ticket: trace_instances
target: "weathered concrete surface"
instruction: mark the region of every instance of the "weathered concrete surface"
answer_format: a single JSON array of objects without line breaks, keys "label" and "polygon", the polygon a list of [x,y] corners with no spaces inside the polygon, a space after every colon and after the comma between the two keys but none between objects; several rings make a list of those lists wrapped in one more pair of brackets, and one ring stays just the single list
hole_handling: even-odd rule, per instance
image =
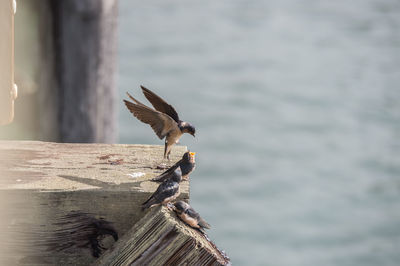
[{"label": "weathered concrete surface", "polygon": [[173,211],[169,211],[166,207],[154,207],[117,242],[109,249],[97,260],[92,264],[93,266],[130,265],[226,265],[230,264],[229,258],[220,251],[216,247],[207,237],[198,231],[188,226],[178,219]]},{"label": "weathered concrete surface", "polygon": [[[0,241],[0,265],[16,265],[20,264],[45,263],[52,265],[60,264],[86,265],[94,260],[91,248],[80,240],[74,238],[74,232],[92,229],[93,219],[110,222],[120,237],[143,217],[144,213],[140,210],[140,206],[157,188],[158,184],[149,180],[163,171],[156,168],[162,159],[163,146],[137,145],[80,144],[65,144],[25,141],[0,141],[0,209],[3,217],[0,221],[0,233],[7,241]],[[171,155],[171,165],[181,158],[182,154],[186,151],[186,147],[176,146]],[[189,182],[181,182],[181,199],[189,199]],[[70,225],[75,222],[80,225],[73,229]],[[112,244],[111,237],[106,236],[106,240]],[[76,221],[67,217],[78,217]],[[139,177],[132,177],[127,174],[132,174]]]}]

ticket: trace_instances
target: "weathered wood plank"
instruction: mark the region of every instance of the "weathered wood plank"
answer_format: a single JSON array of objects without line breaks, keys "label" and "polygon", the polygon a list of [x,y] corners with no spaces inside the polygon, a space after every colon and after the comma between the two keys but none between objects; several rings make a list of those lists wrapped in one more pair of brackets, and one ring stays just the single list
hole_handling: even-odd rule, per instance
[{"label": "weathered wood plank", "polygon": [[117,242],[97,260],[92,264],[93,266],[126,265],[226,265],[230,264],[229,258],[219,250],[216,247],[205,235],[183,223],[173,212],[164,207],[156,207],[152,209],[138,222]]},{"label": "weathered wood plank", "polygon": [[[78,215],[81,224],[77,227],[91,231],[95,220],[102,220],[110,223],[120,237],[132,227],[134,223],[144,216],[139,206],[156,190],[157,184],[149,180],[162,171],[156,168],[162,158],[163,146],[137,145],[79,144],[64,144],[41,142],[0,141],[0,209],[3,216],[0,222],[0,233],[9,237],[9,241],[0,241],[0,256],[6,265],[31,264],[35,261],[52,265],[63,264],[86,265],[94,260],[93,251],[90,246],[80,247],[85,242],[74,237],[62,237],[72,230],[69,226],[77,221],[67,219]],[[177,161],[186,150],[187,147],[179,146],[173,149],[171,164]],[[189,198],[189,183],[184,181],[181,185],[181,198]],[[134,178],[127,174],[141,174],[145,175]],[[105,239],[111,238],[109,234]]]}]

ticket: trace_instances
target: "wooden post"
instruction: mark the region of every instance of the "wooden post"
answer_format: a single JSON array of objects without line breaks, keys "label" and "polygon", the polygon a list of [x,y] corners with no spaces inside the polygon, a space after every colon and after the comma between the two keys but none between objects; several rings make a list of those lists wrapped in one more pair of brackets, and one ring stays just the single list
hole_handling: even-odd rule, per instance
[{"label": "wooden post", "polygon": [[2,0],[0,3],[0,31],[1,35],[0,48],[0,126],[12,122],[14,115],[14,101],[17,96],[17,89],[14,85],[14,15],[16,10],[15,1],[11,0]]},{"label": "wooden post", "polygon": [[203,234],[180,221],[173,212],[164,207],[155,207],[144,217],[138,222],[110,249],[91,266],[103,266],[154,265],[230,265],[230,259],[222,252]]},{"label": "wooden post", "polygon": [[98,142],[113,143],[116,139],[116,94],[116,68],[118,0],[77,0],[59,1],[51,0],[53,18],[55,45],[56,74],[59,84],[59,106],[60,140],[64,142]]},{"label": "wooden post", "polygon": [[[156,168],[163,154],[163,146],[107,144],[66,144],[25,141],[0,141],[0,237],[0,265],[49,265],[88,265],[96,259],[93,255],[102,255],[95,247],[96,241],[104,247],[112,246],[116,235],[121,237],[138,221],[146,214],[141,211],[141,205],[156,189],[158,184],[149,180],[163,171]],[[178,146],[172,151],[171,164],[180,159],[187,147]],[[189,181],[181,182],[181,199],[189,199]]]}]

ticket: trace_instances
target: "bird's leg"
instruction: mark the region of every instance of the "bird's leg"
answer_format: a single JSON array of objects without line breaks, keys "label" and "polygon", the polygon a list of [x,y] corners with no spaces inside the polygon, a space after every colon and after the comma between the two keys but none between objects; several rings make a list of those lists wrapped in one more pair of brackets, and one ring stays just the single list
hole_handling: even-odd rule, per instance
[{"label": "bird's leg", "polygon": [[166,141],[165,144],[164,154],[164,158],[166,157],[168,161],[169,163],[170,161],[170,155],[172,147],[172,145],[169,145],[168,141]]},{"label": "bird's leg", "polygon": [[164,159],[167,157],[169,161],[169,157],[167,156],[168,148],[168,143],[166,139],[165,142],[164,155]]},{"label": "bird's leg", "polygon": [[170,161],[170,154],[172,149],[172,145],[168,147],[167,152],[167,157],[169,163]]}]

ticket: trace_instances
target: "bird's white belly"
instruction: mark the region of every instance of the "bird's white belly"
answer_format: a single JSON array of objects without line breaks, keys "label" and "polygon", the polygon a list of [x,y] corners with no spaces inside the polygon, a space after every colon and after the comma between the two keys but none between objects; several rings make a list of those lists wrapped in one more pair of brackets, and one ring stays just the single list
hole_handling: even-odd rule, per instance
[{"label": "bird's white belly", "polygon": [[194,228],[199,228],[198,221],[195,219],[184,213],[183,213],[179,215],[181,219],[187,223],[189,225]]}]

